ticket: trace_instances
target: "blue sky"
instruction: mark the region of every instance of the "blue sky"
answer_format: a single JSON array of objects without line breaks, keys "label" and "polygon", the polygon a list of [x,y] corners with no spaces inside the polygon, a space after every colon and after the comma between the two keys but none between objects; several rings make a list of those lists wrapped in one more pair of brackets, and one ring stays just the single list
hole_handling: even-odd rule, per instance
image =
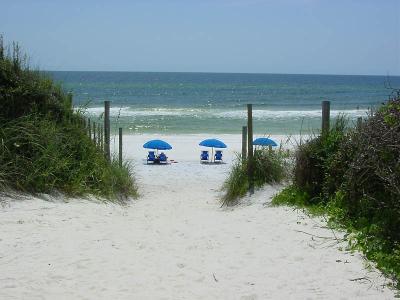
[{"label": "blue sky", "polygon": [[191,0],[103,1],[20,0],[8,1],[0,0],[0,30],[6,41],[18,41],[31,58],[32,63],[42,69],[55,70],[153,71],[224,72],[326,74],[357,74],[400,75],[400,0],[263,0]]}]

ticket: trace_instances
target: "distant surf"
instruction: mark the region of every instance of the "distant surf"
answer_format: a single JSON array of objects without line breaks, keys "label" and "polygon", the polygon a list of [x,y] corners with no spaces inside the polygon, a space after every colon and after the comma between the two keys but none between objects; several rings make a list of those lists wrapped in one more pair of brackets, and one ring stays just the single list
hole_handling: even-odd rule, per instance
[{"label": "distant surf", "polygon": [[[114,107],[110,109],[110,117],[130,117],[135,118],[135,117],[158,116],[190,116],[194,118],[216,118],[239,119],[247,119],[247,110],[232,110],[226,111],[219,109],[210,110],[192,109],[161,109],[153,108],[155,109],[138,110],[128,107]],[[283,119],[290,118],[298,119],[307,118],[321,118],[321,110],[284,110],[253,110],[253,118],[259,120]],[[331,116],[334,118],[341,114],[350,118],[363,117],[367,115],[368,110],[362,109],[360,110],[331,110]],[[104,106],[99,107],[89,107],[83,110],[89,115],[99,117],[104,112]]]},{"label": "distant surf", "polygon": [[74,104],[77,109],[81,109],[95,120],[100,121],[103,111],[103,100],[112,100],[111,116],[113,124],[125,128],[127,133],[239,133],[246,120],[246,103],[253,103],[254,129],[258,133],[281,134],[295,134],[306,131],[315,131],[320,127],[321,109],[321,100],[331,100],[331,115],[333,120],[342,113],[352,122],[357,118],[366,116],[368,111],[375,108],[389,97],[391,90],[386,88],[388,81],[392,87],[400,87],[400,77],[368,76],[295,75],[271,74],[228,74],[206,73],[152,73],[130,72],[51,72],[53,77],[74,94]]}]

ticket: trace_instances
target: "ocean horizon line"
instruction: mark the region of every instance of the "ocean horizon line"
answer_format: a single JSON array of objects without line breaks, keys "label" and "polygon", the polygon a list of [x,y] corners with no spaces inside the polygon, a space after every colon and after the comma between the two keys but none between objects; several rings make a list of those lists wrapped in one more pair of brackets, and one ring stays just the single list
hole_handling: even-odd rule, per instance
[{"label": "ocean horizon line", "polygon": [[237,72],[203,71],[147,71],[139,70],[141,71],[121,70],[47,70],[43,69],[42,72],[54,73],[57,72],[61,73],[65,72],[74,73],[141,73],[152,74],[156,73],[171,74],[210,74],[233,75],[274,75],[278,75],[286,76],[284,75],[297,76],[346,76],[350,77],[354,76],[361,77],[400,77],[400,74],[393,74],[395,75],[387,74],[384,75],[380,74],[347,74],[325,73],[284,73],[276,72],[278,73],[270,72]]}]

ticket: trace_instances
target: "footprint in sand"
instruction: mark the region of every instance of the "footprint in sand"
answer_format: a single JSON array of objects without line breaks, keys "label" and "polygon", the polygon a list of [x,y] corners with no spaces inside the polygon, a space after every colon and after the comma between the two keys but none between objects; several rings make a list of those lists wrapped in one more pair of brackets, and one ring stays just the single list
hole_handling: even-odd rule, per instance
[{"label": "footprint in sand", "polygon": [[202,276],[200,277],[194,281],[198,282],[202,282],[206,279],[204,278],[206,277]]},{"label": "footprint in sand", "polygon": [[243,300],[254,300],[258,299],[258,296],[255,294],[251,294],[253,295],[247,295],[243,296],[242,295],[240,299]]},{"label": "footprint in sand", "polygon": [[294,256],[293,259],[295,262],[303,261],[305,259],[303,257],[299,256]]}]

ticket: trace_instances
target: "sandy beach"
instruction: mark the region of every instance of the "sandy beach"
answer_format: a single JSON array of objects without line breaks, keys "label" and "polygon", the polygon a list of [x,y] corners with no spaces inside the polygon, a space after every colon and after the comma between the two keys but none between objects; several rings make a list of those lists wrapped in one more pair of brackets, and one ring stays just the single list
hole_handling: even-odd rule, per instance
[{"label": "sandy beach", "polygon": [[[3,198],[0,203],[0,299],[394,299],[394,292],[383,285],[388,281],[379,273],[365,267],[365,261],[360,254],[340,251],[345,245],[339,241],[343,234],[326,228],[323,220],[310,218],[299,211],[283,207],[271,207],[269,203],[272,196],[283,187],[268,186],[243,200],[238,207],[222,208],[219,201],[220,190],[236,151],[240,151],[240,135],[217,135],[230,147],[224,151],[224,165],[203,165],[199,163],[200,148],[197,143],[210,135],[195,134],[170,136],[134,135],[124,136],[124,157],[132,161],[139,184],[141,196],[124,206],[85,199],[63,199],[51,197],[18,199]],[[165,166],[145,164],[146,151],[142,147],[144,141],[161,136],[173,146],[173,150],[167,152],[168,157],[177,162]],[[284,137],[272,136],[279,141]]]}]

